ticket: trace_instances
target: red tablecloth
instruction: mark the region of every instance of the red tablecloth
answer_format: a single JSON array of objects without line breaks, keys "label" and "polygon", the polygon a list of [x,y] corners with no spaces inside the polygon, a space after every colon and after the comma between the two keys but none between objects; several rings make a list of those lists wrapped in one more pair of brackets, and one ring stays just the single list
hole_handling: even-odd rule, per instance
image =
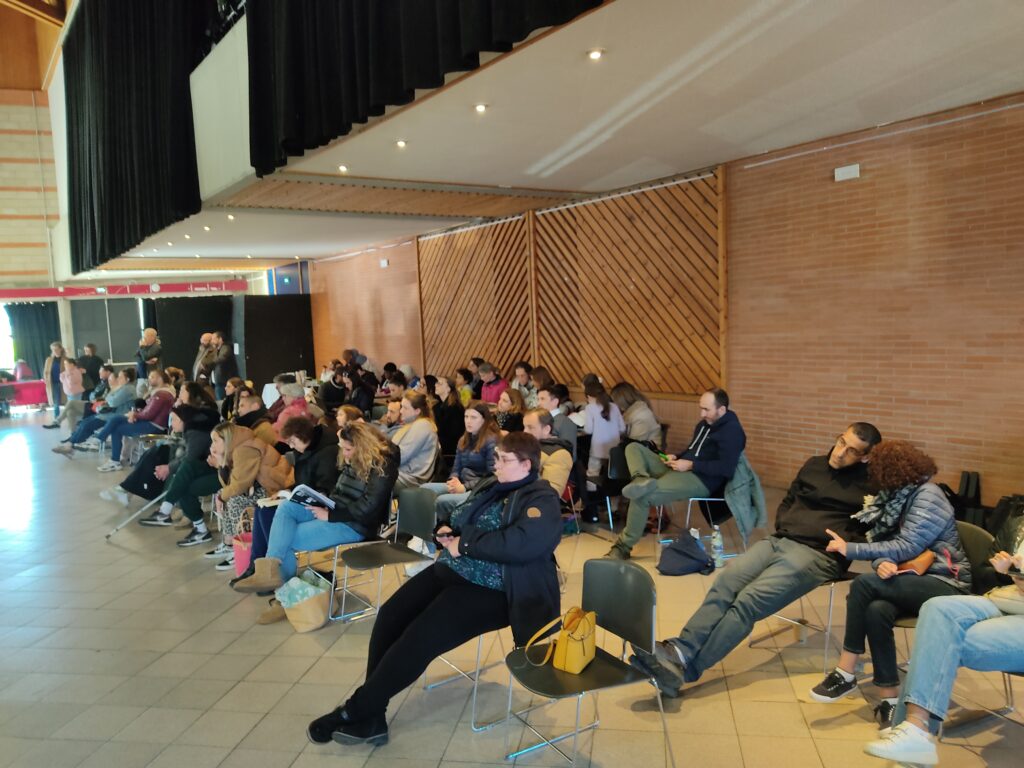
[{"label": "red tablecloth", "polygon": [[3,385],[5,387],[10,387],[14,388],[14,397],[11,404],[18,405],[32,405],[45,404],[48,402],[44,380],[35,380],[33,381],[10,382]]}]

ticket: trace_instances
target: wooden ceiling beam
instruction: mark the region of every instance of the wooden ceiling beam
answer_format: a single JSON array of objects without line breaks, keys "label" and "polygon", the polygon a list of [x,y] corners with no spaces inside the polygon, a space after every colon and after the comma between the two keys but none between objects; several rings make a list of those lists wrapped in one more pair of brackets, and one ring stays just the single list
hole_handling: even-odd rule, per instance
[{"label": "wooden ceiling beam", "polygon": [[65,0],[0,0],[0,4],[9,7],[17,12],[22,13],[34,19],[59,28],[63,28],[66,17]]}]

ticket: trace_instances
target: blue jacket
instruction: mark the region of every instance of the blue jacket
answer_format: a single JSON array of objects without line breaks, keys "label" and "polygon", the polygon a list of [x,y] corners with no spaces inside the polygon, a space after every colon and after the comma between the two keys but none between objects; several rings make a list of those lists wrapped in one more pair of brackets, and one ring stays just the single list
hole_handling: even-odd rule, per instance
[{"label": "blue jacket", "polygon": [[692,441],[680,457],[693,462],[692,473],[703,482],[711,495],[718,495],[735,472],[739,458],[745,447],[746,438],[744,430],[734,412],[727,411],[720,419],[710,426],[702,420],[695,426]]},{"label": "blue jacket", "polygon": [[935,483],[924,483],[909,499],[898,530],[892,538],[879,541],[847,544],[847,558],[851,560],[872,560],[874,569],[883,561],[901,563],[912,559],[929,549],[936,556],[926,574],[942,579],[967,592],[971,583],[970,565],[959,538],[953,509],[942,490]]},{"label": "blue jacket", "polygon": [[493,474],[495,463],[496,440],[490,439],[478,450],[457,448],[452,471],[450,476],[459,479],[468,490],[472,489],[480,480]]}]

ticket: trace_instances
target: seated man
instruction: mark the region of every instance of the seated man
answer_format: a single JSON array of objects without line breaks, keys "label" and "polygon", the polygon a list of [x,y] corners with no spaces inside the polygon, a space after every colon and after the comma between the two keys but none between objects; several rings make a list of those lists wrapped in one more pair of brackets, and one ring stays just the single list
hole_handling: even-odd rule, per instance
[{"label": "seated man", "polygon": [[402,427],[401,414],[402,395],[392,395],[389,399],[387,405],[387,410],[380,419],[372,423],[389,439],[392,439],[397,431]]},{"label": "seated man", "polygon": [[744,430],[734,412],[730,411],[728,394],[722,388],[703,392],[699,402],[701,419],[695,426],[692,441],[681,456],[670,455],[664,459],[640,443],[629,443],[624,450],[632,481],[623,488],[622,495],[630,500],[625,528],[606,556],[618,559],[628,559],[630,552],[642,536],[650,507],[693,498],[720,497],[726,484],[734,473],[746,441]]},{"label": "seated man", "polygon": [[636,648],[629,662],[656,678],[661,691],[670,696],[678,695],[683,682],[696,682],[706,670],[719,662],[750,633],[755,622],[768,617],[821,584],[839,577],[850,564],[845,558],[825,550],[831,538],[825,530],[842,531],[843,539],[864,541],[863,528],[850,516],[862,508],[864,496],[871,493],[866,466],[871,449],[882,440],[879,431],[868,422],[850,424],[827,455],[812,457],[803,465],[778,508],[775,534],[751,546],[748,551],[730,562],[717,578],[700,606],[677,637],[658,642],[653,655]]},{"label": "seated man", "polygon": [[538,407],[548,411],[553,419],[553,435],[570,444],[573,457],[575,458],[578,435],[578,426],[568,418],[564,411],[563,402],[567,397],[567,390],[561,385],[552,384],[541,387],[537,392],[538,402]]},{"label": "seated man", "polygon": [[550,412],[542,408],[537,408],[526,412],[523,417],[524,431],[538,439],[541,447],[541,466],[540,475],[541,479],[548,481],[559,496],[564,492],[573,464],[570,444],[552,434],[553,426],[553,418]]}]

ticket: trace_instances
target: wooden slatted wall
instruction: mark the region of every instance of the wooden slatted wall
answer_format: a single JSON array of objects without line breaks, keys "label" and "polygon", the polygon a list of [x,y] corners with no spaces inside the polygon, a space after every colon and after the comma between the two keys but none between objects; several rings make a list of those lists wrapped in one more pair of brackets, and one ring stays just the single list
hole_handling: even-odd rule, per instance
[{"label": "wooden slatted wall", "polygon": [[465,366],[470,356],[480,356],[493,363],[506,375],[517,360],[530,358],[530,328],[527,229],[525,218],[521,216],[506,221],[419,240],[419,263],[425,369],[429,373],[453,376],[456,369]]},{"label": "wooden slatted wall", "polygon": [[720,175],[582,205],[537,213],[535,235],[537,330],[537,356],[559,381],[576,382],[582,373],[594,371],[606,382],[629,381],[650,394],[696,394],[722,382],[723,267],[719,246]]},{"label": "wooden slatted wall", "polygon": [[610,384],[625,380],[651,395],[693,395],[723,383],[724,271],[721,224],[721,175],[721,170],[707,177],[571,207],[551,209],[490,225],[419,240],[425,370],[450,374],[473,354],[485,357],[505,372],[519,358],[547,366],[556,379],[573,386],[584,372],[595,372]]}]

